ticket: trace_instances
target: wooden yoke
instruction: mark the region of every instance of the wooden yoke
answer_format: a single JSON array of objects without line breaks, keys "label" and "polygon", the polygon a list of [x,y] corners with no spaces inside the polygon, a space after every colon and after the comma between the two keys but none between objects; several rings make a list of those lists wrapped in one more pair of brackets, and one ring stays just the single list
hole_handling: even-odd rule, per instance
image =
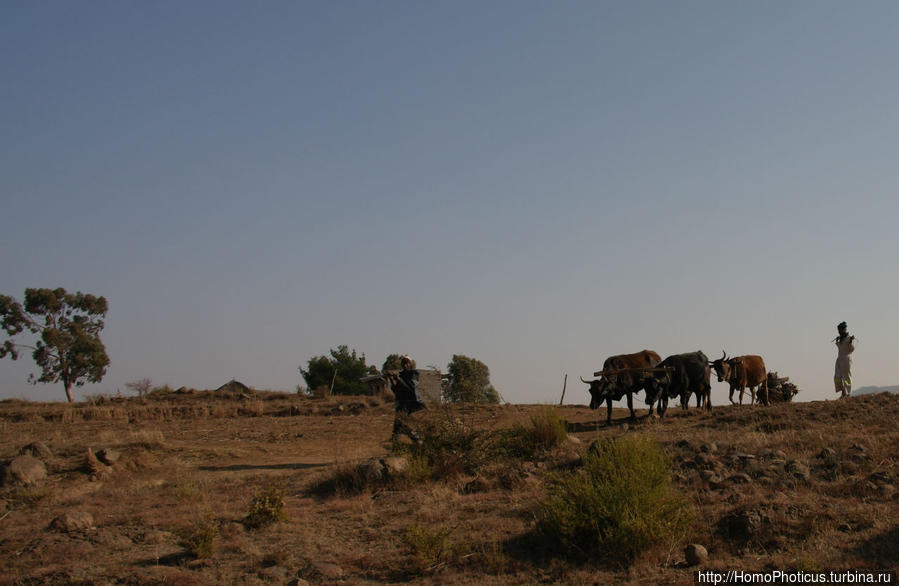
[{"label": "wooden yoke", "polygon": [[642,372],[663,372],[676,370],[674,368],[668,367],[635,367],[629,368],[599,371],[593,373],[594,377],[613,375],[629,373],[637,371]]}]

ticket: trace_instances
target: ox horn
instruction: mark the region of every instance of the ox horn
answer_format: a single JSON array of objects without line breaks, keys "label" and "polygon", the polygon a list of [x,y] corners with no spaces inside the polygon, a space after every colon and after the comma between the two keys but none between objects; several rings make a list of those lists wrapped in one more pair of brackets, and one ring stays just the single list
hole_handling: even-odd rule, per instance
[{"label": "ox horn", "polygon": [[586,380],[582,377],[579,377],[582,382],[586,384],[590,384],[593,382],[591,381]]},{"label": "ox horn", "polygon": [[726,360],[726,353],[725,351],[721,351],[723,352],[722,359],[721,359],[722,361]]}]

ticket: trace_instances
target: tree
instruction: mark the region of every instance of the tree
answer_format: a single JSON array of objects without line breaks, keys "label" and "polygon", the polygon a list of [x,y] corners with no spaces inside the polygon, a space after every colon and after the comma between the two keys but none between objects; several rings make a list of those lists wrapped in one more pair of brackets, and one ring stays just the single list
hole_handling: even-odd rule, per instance
[{"label": "tree", "polygon": [[323,387],[330,389],[333,381],[333,393],[347,395],[367,394],[368,386],[358,380],[368,375],[378,373],[377,368],[373,365],[367,367],[364,353],[359,358],[354,348],[351,352],[346,345],[340,345],[336,350],[330,349],[330,357],[320,356],[309,359],[306,371],[301,366],[299,369],[310,392]]},{"label": "tree", "polygon": [[[41,369],[40,378],[30,374],[29,381],[49,383],[62,382],[69,402],[73,402],[72,386],[83,386],[86,382],[97,383],[106,375],[109,359],[99,335],[104,326],[104,319],[108,310],[106,298],[78,292],[70,295],[65,289],[30,288],[25,290],[24,306],[11,297],[0,295],[0,325],[9,337],[0,348],[0,359],[8,355],[14,360],[18,359],[18,348],[32,349],[32,357]],[[18,344],[12,339],[27,330],[40,336],[34,345]]]},{"label": "tree", "polygon": [[[385,373],[388,371],[402,370],[402,366],[401,362],[403,356],[399,354],[390,354],[385,360],[382,367],[381,372]],[[412,360],[412,368],[416,368],[415,360]]]},{"label": "tree", "polygon": [[500,403],[499,394],[491,384],[489,378],[489,369],[484,363],[476,359],[461,355],[454,355],[448,366],[448,372],[451,382],[446,391],[445,400],[449,402]]},{"label": "tree", "polygon": [[153,387],[153,384],[151,379],[145,377],[131,382],[125,383],[126,387],[131,390],[137,392],[139,397],[143,397],[149,394]]}]

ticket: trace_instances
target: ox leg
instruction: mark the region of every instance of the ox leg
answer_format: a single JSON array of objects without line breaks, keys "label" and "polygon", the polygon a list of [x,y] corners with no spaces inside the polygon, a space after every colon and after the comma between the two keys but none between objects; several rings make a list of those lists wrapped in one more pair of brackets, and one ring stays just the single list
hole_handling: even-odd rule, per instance
[{"label": "ox leg", "polygon": [[665,412],[667,409],[668,398],[666,393],[662,393],[658,400],[657,411],[658,417],[664,417]]},{"label": "ox leg", "polygon": [[630,419],[635,421],[636,417],[633,405],[633,400],[632,393],[628,391],[627,395],[627,403],[630,413]]},{"label": "ox leg", "polygon": [[610,425],[611,423],[612,406],[612,402],[611,398],[607,398],[606,400],[607,406],[607,425]]},{"label": "ox leg", "polygon": [[745,389],[744,387],[740,387],[739,390],[739,404],[742,405],[743,403],[744,393]]},{"label": "ox leg", "polygon": [[732,404],[736,404],[733,397],[734,393],[735,387],[731,385],[729,391],[729,400]]}]

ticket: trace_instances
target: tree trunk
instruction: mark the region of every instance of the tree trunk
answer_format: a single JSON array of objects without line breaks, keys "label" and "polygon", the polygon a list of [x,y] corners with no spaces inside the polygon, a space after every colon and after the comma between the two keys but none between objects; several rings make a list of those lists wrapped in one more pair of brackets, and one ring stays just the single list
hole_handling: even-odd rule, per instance
[{"label": "tree trunk", "polygon": [[71,386],[72,387],[71,383],[66,382],[64,383],[65,387],[65,392],[69,403],[73,403],[74,401],[71,390]]}]

